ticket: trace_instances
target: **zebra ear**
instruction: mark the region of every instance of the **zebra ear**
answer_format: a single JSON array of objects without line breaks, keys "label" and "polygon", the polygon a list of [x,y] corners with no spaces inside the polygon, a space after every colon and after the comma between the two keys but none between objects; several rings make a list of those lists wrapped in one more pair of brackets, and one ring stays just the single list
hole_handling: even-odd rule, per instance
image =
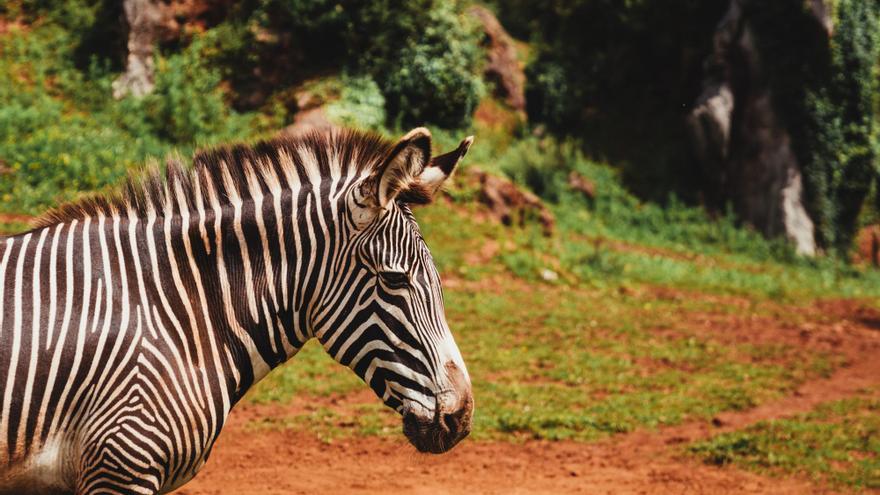
[{"label": "zebra ear", "polygon": [[399,140],[377,171],[375,183],[375,197],[379,207],[384,208],[389,202],[393,201],[404,191],[411,189],[417,182],[416,178],[430,160],[431,142],[431,134],[428,129],[420,127],[412,130]]},{"label": "zebra ear", "polygon": [[450,152],[431,158],[427,165],[421,172],[418,177],[418,185],[427,192],[429,200],[452,174],[458,164],[466,154],[474,140],[474,136],[467,136],[459,145],[456,149]]}]

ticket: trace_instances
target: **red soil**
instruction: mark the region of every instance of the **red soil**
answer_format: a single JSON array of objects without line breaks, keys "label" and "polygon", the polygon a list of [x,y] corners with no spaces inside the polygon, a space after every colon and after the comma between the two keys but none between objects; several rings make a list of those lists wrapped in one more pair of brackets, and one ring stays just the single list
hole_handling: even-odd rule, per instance
[{"label": "red soil", "polygon": [[691,494],[813,494],[836,493],[823,484],[799,478],[769,478],[730,467],[710,467],[680,454],[682,444],[763,420],[784,417],[809,410],[821,402],[843,398],[880,383],[880,314],[868,305],[847,301],[829,301],[806,308],[780,308],[798,312],[797,324],[790,318],[755,317],[748,315],[695,315],[699,321],[683,322],[686,329],[699,328],[731,341],[772,341],[778,341],[810,348],[830,349],[846,358],[846,364],[830,378],[807,383],[788,397],[746,411],[721,414],[711,422],[698,422],[652,431],[639,431],[591,444],[568,442],[529,441],[514,443],[465,441],[451,452],[441,456],[420,455],[402,439],[356,438],[326,444],[308,433],[247,428],[250,420],[285,412],[278,406],[241,405],[232,415],[206,467],[196,479],[177,492],[181,495],[238,494],[348,493],[373,494],[396,492],[422,494],[560,494],[565,493],[620,494],[686,493]]}]

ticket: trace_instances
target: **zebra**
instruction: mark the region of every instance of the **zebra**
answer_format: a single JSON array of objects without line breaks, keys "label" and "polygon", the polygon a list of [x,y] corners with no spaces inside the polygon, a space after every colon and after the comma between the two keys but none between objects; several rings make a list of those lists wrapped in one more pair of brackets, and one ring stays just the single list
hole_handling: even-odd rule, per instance
[{"label": "zebra", "polygon": [[401,414],[403,433],[419,452],[443,453],[470,433],[473,403],[470,377],[446,321],[439,276],[410,206],[430,202],[470,147],[474,137],[467,137],[455,150],[432,158],[430,131],[417,127],[395,142],[361,131],[337,130],[198,151],[190,163],[170,158],[163,173],[156,164],[129,178],[121,189],[64,205],[45,214],[28,233],[0,239],[0,493],[150,494],[171,492],[193,478],[206,461],[230,411],[252,385],[315,338],[336,361],[351,368],[391,408]]}]

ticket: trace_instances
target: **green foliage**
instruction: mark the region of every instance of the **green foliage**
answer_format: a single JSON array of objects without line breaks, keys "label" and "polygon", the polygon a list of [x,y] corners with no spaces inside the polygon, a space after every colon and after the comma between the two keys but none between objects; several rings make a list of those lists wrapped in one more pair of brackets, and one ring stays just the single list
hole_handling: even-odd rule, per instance
[{"label": "green foliage", "polygon": [[[530,280],[541,280],[544,269],[558,272],[562,282],[582,282],[602,287],[631,283],[644,283],[715,292],[751,295],[787,300],[829,294],[865,296],[876,293],[872,286],[880,281],[880,274],[873,270],[858,269],[832,258],[809,259],[797,256],[788,244],[780,240],[767,240],[756,232],[739,225],[732,213],[713,218],[700,208],[687,206],[672,196],[665,205],[641,201],[622,186],[618,171],[585,158],[576,143],[529,139],[521,141],[487,159],[515,181],[539,194],[556,216],[559,235],[551,238],[541,237],[536,225],[530,225],[518,233],[516,247],[501,253],[500,260],[508,271]],[[595,195],[589,198],[569,186],[569,177],[573,172],[594,183]]]},{"label": "green foliage", "polygon": [[[460,2],[387,0],[367,2],[360,0],[333,1],[327,0],[292,1],[272,0],[256,0],[237,7],[227,23],[220,27],[239,41],[222,40],[224,51],[218,58],[234,68],[226,72],[243,95],[255,86],[244,69],[258,70],[278,86],[292,85],[327,70],[342,69],[350,74],[370,76],[378,84],[385,99],[387,122],[399,125],[430,124],[450,128],[467,126],[481,93],[481,86],[477,71],[481,55],[470,21],[462,14]],[[258,92],[268,93],[274,89],[260,88]]]},{"label": "green foliage", "polygon": [[437,7],[429,12],[428,22],[418,41],[406,45],[396,55],[397,63],[390,65],[388,71],[377,75],[382,83],[388,104],[389,116],[400,125],[408,126],[430,122],[446,128],[467,126],[482,93],[482,87],[475,73],[481,54],[468,19],[454,10],[453,4],[439,3]]},{"label": "green foliage", "polygon": [[605,158],[621,166],[627,183],[641,196],[664,201],[670,192],[675,192],[695,201],[700,177],[690,157],[689,141],[682,123],[683,112],[699,93],[704,57],[710,52],[712,33],[729,2],[725,0],[689,0],[673,2],[582,0],[557,0],[550,2],[531,2],[519,0],[498,0],[493,2],[502,22],[532,41],[533,55],[527,69],[527,101],[530,121],[543,124],[554,134],[585,138],[583,145],[591,155]]},{"label": "green foliage", "polygon": [[346,77],[342,79],[339,99],[329,104],[326,109],[329,118],[342,125],[378,130],[386,123],[385,100],[378,86],[373,79],[367,76],[359,77]]},{"label": "green foliage", "polygon": [[[738,225],[732,214],[712,219],[702,208],[687,206],[672,195],[665,205],[640,200],[623,186],[617,172],[608,166],[591,161],[584,156],[575,142],[557,142],[551,139],[539,140],[520,141],[504,153],[498,160],[501,171],[554,205],[561,225],[573,231],[590,235],[605,235],[631,241],[648,242],[657,245],[695,249],[705,252],[725,252],[746,255],[758,260],[771,258],[794,261],[795,257],[791,248],[781,241],[767,241],[758,234]],[[569,186],[569,176],[574,173],[586,178],[595,185],[596,197],[589,199]]]},{"label": "green foliage", "polygon": [[822,404],[812,412],[788,419],[761,422],[744,430],[721,435],[709,440],[692,445],[690,451],[703,458],[705,462],[718,465],[734,464],[756,470],[774,473],[805,473],[814,478],[827,480],[835,484],[864,489],[880,489],[880,402],[875,398],[854,398]]},{"label": "green foliage", "polygon": [[159,58],[157,65],[155,90],[139,101],[130,102],[135,112],[140,111],[150,127],[150,132],[172,143],[182,144],[206,142],[213,138],[233,137],[245,133],[244,121],[232,119],[219,86],[221,81],[220,71],[206,65],[205,44],[198,38],[178,54]]},{"label": "green foliage", "polygon": [[182,53],[169,56],[159,63],[156,93],[142,100],[128,98],[115,102],[111,97],[111,83],[115,75],[95,59],[85,72],[77,68],[72,54],[74,34],[56,25],[44,25],[9,32],[0,39],[0,158],[10,171],[0,182],[0,210],[35,214],[83,192],[95,191],[120,181],[130,168],[150,157],[161,158],[175,150],[189,153],[197,143],[207,143],[247,136],[264,128],[265,120],[251,115],[240,115],[228,110],[219,92],[216,74],[202,65],[198,55],[203,46],[197,41]]}]

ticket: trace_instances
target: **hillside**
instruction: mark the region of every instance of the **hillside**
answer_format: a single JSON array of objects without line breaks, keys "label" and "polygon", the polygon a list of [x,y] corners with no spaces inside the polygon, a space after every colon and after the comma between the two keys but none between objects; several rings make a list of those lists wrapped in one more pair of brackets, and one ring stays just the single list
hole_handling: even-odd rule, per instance
[{"label": "hillside", "polygon": [[[111,188],[142,165],[225,142],[252,142],[316,125],[353,126],[394,137],[423,122],[433,130],[435,151],[449,149],[471,133],[477,140],[451,184],[434,204],[416,209],[416,216],[442,277],[447,317],[472,375],[477,408],[472,436],[446,457],[415,457],[400,434],[399,417],[382,406],[355,376],[338,365],[314,342],[256,386],[234,413],[205,471],[179,494],[352,492],[385,493],[391,488],[414,493],[861,493],[880,489],[880,366],[880,270],[850,258],[853,230],[876,221],[876,184],[859,193],[858,211],[839,232],[834,228],[843,208],[821,218],[816,256],[803,256],[787,236],[757,227],[734,201],[699,181],[671,119],[670,101],[648,105],[649,116],[613,113],[634,106],[632,95],[654,94],[641,86],[643,74],[622,70],[588,87],[590,94],[535,94],[535,80],[547,87],[558,75],[573,86],[647,48],[674,59],[671,46],[688,47],[678,70],[658,75],[656,85],[688,79],[675,93],[699,96],[702,64],[728,2],[682,2],[663,17],[645,2],[630,2],[618,12],[600,2],[571,2],[571,18],[528,17],[523,2],[488,2],[514,37],[486,39],[465,4],[457,2],[347,4],[328,10],[324,2],[244,2],[195,12],[175,1],[174,32],[155,39],[155,87],[147,96],[113,99],[114,84],[124,72],[124,36],[107,27],[124,16],[101,2],[15,2],[0,8],[0,235],[24,232],[34,217],[59,203]],[[560,33],[571,37],[579,15],[597,13],[624,24],[635,43],[602,52],[589,67],[561,48],[567,38],[545,39],[547,23],[560,22]],[[876,138],[875,115],[860,107],[854,110],[863,125],[834,136],[841,165],[829,178],[860,169],[846,160],[859,156],[876,169],[876,147],[858,140]],[[520,101],[497,88],[518,81],[486,77],[485,64],[507,62],[529,78]],[[706,21],[678,37],[644,34],[676,14]],[[864,5],[840,0],[837,20],[870,38],[851,15]],[[549,112],[573,95],[583,99],[576,115]],[[636,138],[660,129],[636,147],[619,132],[631,120]],[[635,82],[596,106],[594,96],[624,83],[630,75]],[[835,105],[849,97],[832,92],[822,96]],[[486,46],[501,46],[499,58],[487,59]],[[542,113],[526,108],[526,101],[543,103]],[[877,86],[874,72],[860,89]],[[826,107],[812,100],[811,117]],[[769,21],[755,13],[747,22]],[[865,98],[876,107],[876,91]]]}]

